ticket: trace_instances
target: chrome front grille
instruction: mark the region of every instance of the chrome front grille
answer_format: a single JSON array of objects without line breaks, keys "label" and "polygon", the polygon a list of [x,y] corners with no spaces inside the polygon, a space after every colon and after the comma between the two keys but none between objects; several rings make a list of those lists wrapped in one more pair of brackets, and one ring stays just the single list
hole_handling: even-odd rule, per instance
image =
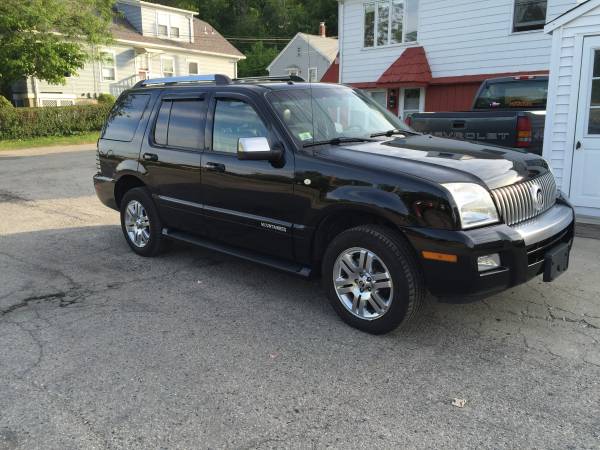
[{"label": "chrome front grille", "polygon": [[491,191],[492,195],[502,219],[508,225],[513,225],[533,218],[541,214],[551,208],[556,203],[557,191],[556,184],[552,172],[548,173],[532,180],[496,189]]}]

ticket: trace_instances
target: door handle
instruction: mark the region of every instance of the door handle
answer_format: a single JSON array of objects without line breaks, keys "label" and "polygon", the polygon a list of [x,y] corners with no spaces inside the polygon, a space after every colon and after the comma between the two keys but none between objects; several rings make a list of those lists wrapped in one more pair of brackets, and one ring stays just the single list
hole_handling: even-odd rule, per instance
[{"label": "door handle", "polygon": [[466,122],[462,121],[454,121],[452,125],[453,128],[465,128],[466,124]]},{"label": "door handle", "polygon": [[582,148],[582,144],[581,141],[578,141],[575,147],[576,150],[580,150]]},{"label": "door handle", "polygon": [[207,162],[206,165],[207,170],[217,172],[224,172],[226,171],[226,167],[224,164],[211,162]]},{"label": "door handle", "polygon": [[150,161],[155,162],[159,160],[158,156],[157,154],[149,153],[144,153],[143,155],[143,159],[146,161]]}]

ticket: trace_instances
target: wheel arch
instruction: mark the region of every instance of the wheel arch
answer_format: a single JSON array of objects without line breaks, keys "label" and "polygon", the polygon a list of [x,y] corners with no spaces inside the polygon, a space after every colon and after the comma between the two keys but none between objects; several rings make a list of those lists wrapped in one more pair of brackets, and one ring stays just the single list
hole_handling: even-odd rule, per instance
[{"label": "wheel arch", "polygon": [[114,194],[115,202],[118,208],[120,208],[120,204],[123,197],[128,191],[134,188],[139,187],[143,187],[147,185],[137,176],[132,173],[126,173],[121,176],[115,183]]},{"label": "wheel arch", "polygon": [[339,205],[330,208],[323,212],[316,227],[312,243],[312,251],[313,267],[319,268],[324,254],[329,244],[341,233],[347,230],[363,225],[378,225],[383,226],[403,235],[402,226],[406,222],[389,211],[381,208],[356,205]]}]

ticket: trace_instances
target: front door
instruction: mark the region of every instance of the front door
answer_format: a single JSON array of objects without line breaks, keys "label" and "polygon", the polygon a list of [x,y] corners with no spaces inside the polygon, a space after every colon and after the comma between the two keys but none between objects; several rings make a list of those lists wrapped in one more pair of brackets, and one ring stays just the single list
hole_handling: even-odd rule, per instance
[{"label": "front door", "polygon": [[202,155],[202,184],[203,210],[207,232],[214,239],[267,254],[291,260],[293,255],[292,244],[293,226],[289,219],[296,212],[293,193],[294,161],[292,152],[288,149],[282,162],[239,160],[237,156],[238,138],[266,137],[272,146],[279,141],[274,130],[267,124],[271,122],[260,112],[250,98],[240,94],[216,94],[211,102],[209,117],[213,119],[210,131],[210,148]]},{"label": "front door", "polygon": [[579,101],[572,172],[570,199],[575,206],[591,208],[600,208],[600,37],[589,37],[584,39]]}]

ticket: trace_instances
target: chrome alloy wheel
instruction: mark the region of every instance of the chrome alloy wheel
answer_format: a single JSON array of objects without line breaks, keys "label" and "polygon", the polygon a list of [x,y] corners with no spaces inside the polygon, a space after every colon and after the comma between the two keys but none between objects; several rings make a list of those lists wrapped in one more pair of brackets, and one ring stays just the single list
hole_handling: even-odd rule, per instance
[{"label": "chrome alloy wheel", "polygon": [[383,262],[375,253],[363,248],[355,247],[341,253],[334,264],[333,273],[334,287],[338,298],[345,308],[355,316],[364,320],[374,320],[383,316],[390,308],[393,296],[393,284],[389,270]]},{"label": "chrome alloy wheel", "polygon": [[150,222],[146,210],[140,202],[136,200],[132,200],[128,204],[126,208],[124,221],[126,230],[130,240],[137,248],[145,248],[150,239]]}]

